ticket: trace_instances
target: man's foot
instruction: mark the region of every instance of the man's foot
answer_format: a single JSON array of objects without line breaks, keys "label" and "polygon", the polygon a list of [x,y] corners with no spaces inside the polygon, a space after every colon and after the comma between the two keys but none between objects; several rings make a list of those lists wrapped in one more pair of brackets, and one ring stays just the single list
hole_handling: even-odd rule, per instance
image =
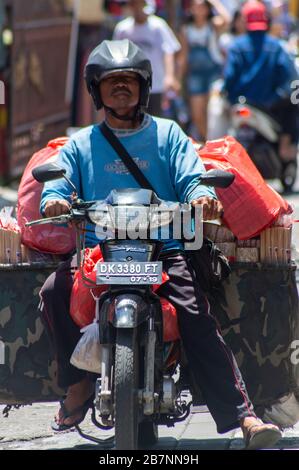
[{"label": "man's foot", "polygon": [[243,432],[245,444],[245,448],[249,450],[268,448],[274,446],[277,442],[282,436],[280,429],[276,425],[263,423],[263,421],[257,418],[253,417],[246,417],[240,422],[241,428]]},{"label": "man's foot", "polygon": [[77,384],[70,386],[68,389],[67,395],[57,414],[54,419],[57,427],[71,427],[84,419],[87,411],[90,406],[91,402],[88,400],[93,398],[94,386],[87,377]]}]

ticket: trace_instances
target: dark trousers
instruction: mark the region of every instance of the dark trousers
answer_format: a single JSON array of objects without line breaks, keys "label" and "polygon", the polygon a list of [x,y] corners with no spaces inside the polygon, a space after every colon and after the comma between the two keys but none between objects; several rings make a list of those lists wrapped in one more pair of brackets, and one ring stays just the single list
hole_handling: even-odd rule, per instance
[{"label": "dark trousers", "polygon": [[[202,392],[208,407],[216,423],[218,432],[223,433],[235,428],[239,427],[239,420],[247,416],[255,416],[247,391],[234,357],[218,331],[216,321],[209,311],[209,304],[196,280],[194,272],[183,254],[173,254],[163,258],[163,269],[168,273],[170,280],[160,287],[158,293],[173,303],[177,310],[181,336],[187,359],[196,381]],[[69,361],[72,353],[81,335],[79,329],[69,315],[70,297],[72,286],[72,268],[76,265],[75,257],[70,261],[63,263],[56,272],[47,279],[41,291],[41,314],[50,336],[58,362],[58,382],[61,387],[66,387],[82,380],[86,373],[72,366]]]}]

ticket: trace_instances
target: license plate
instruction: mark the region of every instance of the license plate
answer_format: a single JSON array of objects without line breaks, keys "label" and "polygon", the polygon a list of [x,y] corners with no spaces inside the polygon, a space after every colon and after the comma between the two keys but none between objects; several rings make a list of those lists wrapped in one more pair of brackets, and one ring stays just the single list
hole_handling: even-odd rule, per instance
[{"label": "license plate", "polygon": [[97,264],[97,274],[96,281],[98,285],[104,284],[113,285],[145,285],[162,284],[162,261],[157,262],[101,262]]}]

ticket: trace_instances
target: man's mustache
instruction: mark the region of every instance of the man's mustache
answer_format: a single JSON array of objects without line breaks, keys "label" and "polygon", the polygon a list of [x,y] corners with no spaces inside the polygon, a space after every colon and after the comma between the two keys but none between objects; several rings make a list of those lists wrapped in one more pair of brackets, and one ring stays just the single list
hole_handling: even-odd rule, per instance
[{"label": "man's mustache", "polygon": [[124,86],[118,86],[116,87],[112,90],[111,95],[112,95],[116,94],[120,92],[128,94],[130,97],[131,95],[131,93],[129,89]]}]

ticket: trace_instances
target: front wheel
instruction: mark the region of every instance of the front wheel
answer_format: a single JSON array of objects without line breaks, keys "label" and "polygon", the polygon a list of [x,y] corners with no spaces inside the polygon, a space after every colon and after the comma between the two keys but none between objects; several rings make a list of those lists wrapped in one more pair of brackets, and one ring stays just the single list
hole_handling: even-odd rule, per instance
[{"label": "front wheel", "polygon": [[139,424],[139,426],[138,447],[143,449],[144,448],[153,447],[158,441],[158,425],[151,421],[144,421]]},{"label": "front wheel", "polygon": [[115,440],[116,450],[136,450],[138,446],[139,403],[138,398],[139,372],[139,350],[137,342],[137,329],[118,329],[117,332],[115,358],[114,387],[115,401]]}]

